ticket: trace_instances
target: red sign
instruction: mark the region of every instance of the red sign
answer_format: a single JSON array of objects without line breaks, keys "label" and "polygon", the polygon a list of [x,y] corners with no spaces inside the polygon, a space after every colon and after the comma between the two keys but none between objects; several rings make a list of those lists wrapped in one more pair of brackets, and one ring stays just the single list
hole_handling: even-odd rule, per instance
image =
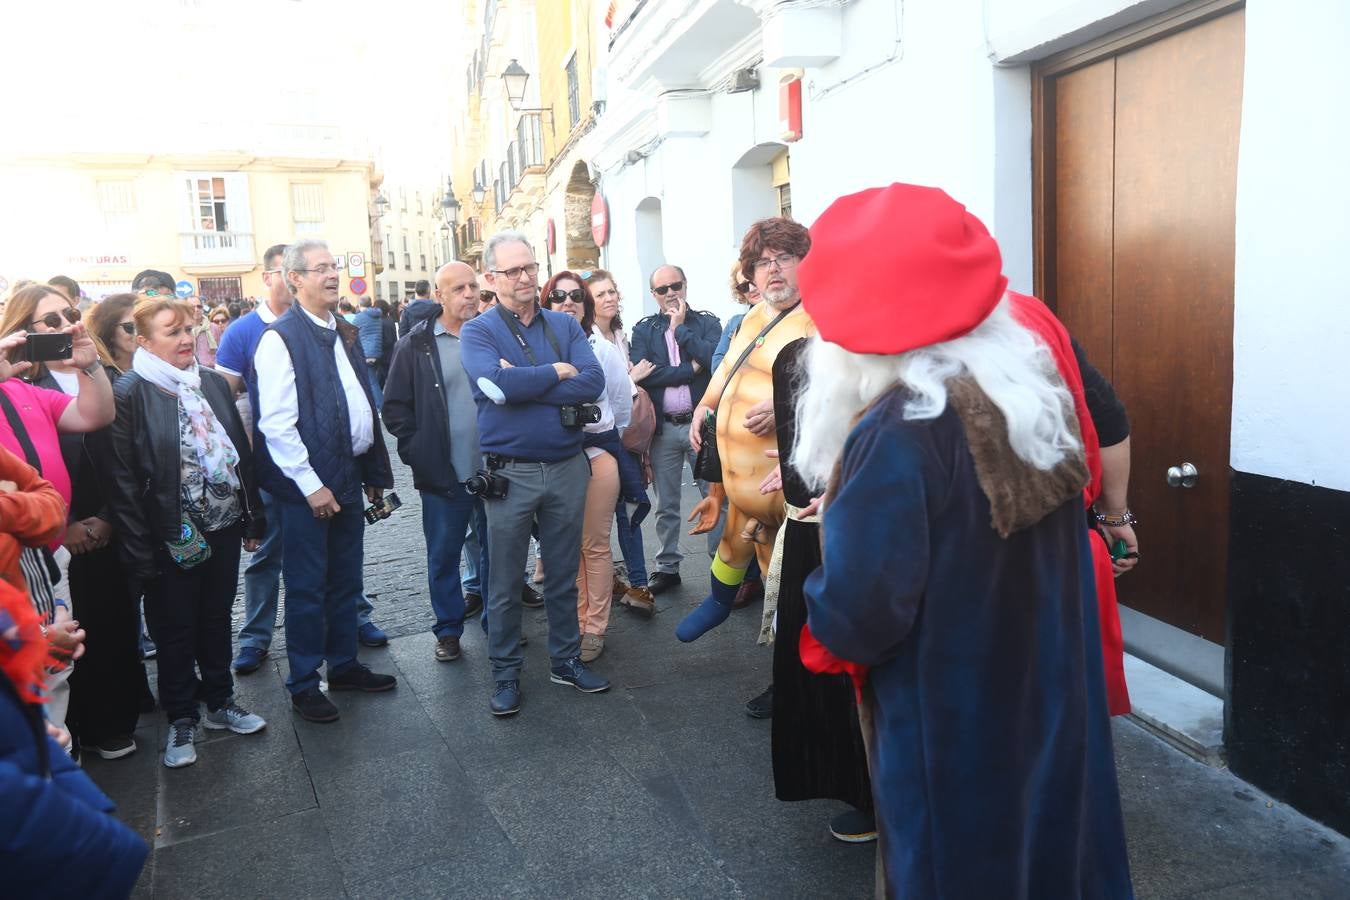
[{"label": "red sign", "polygon": [[352,293],[359,296],[365,294],[367,290],[367,284],[364,278],[352,278],[349,283],[349,288]]},{"label": "red sign", "polygon": [[556,253],[556,228],[554,220],[550,218],[547,220],[546,231],[546,249],[549,254]]},{"label": "red sign", "polygon": [[598,192],[594,195],[591,207],[591,233],[597,247],[602,247],[606,245],[609,235],[610,223],[607,202],[602,193]]},{"label": "red sign", "polygon": [[785,78],[780,84],[780,106],[779,115],[781,132],[780,137],[785,142],[795,142],[803,136],[801,80],[794,75]]}]

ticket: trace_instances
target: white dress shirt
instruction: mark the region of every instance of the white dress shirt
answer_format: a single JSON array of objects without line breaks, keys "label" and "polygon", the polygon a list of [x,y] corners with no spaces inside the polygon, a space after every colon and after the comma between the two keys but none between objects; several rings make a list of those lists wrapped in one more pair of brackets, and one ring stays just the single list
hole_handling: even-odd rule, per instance
[{"label": "white dress shirt", "polygon": [[[295,482],[301,493],[307,497],[324,486],[310,464],[308,453],[297,430],[298,410],[293,362],[281,336],[272,330],[264,332],[258,344],[254,359],[258,380],[259,429],[266,438],[271,457],[283,474]],[[373,411],[349,359],[340,336],[334,345],[337,368],[348,408],[352,455],[360,456],[370,449],[374,441]],[[326,322],[299,306],[297,300],[297,308],[319,326],[336,331],[336,321],[330,313]]]},{"label": "white dress shirt", "polygon": [[[614,345],[598,333],[594,333],[588,338],[605,374],[605,389],[596,401],[600,409],[601,417],[599,423],[585,425],[583,431],[591,433],[603,433],[616,428],[621,432],[630,424],[634,389],[634,385],[629,375],[627,366]],[[594,458],[605,451],[596,446],[585,449],[588,458]]]}]

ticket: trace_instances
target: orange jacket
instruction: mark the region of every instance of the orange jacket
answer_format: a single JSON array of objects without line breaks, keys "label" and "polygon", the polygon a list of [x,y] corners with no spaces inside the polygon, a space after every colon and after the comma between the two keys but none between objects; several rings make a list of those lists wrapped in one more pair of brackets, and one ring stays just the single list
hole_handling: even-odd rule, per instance
[{"label": "orange jacket", "polygon": [[35,469],[4,447],[0,447],[0,482],[12,482],[16,487],[10,490],[0,490],[0,578],[22,591],[28,590],[19,565],[19,556],[23,546],[41,546],[50,542],[60,534],[66,523],[66,505],[53,486],[39,475]]}]

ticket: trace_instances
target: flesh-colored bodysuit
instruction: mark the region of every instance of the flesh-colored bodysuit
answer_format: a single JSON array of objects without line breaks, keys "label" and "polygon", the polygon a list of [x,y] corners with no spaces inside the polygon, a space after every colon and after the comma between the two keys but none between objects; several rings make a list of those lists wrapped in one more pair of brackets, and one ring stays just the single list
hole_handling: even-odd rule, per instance
[{"label": "flesh-colored bodysuit", "polygon": [[[728,501],[728,513],[717,556],[737,570],[747,567],[752,556],[758,556],[762,573],[768,571],[775,536],[785,517],[784,498],[781,491],[766,495],[760,493],[759,486],[778,462],[764,455],[766,450],[777,450],[776,434],[758,437],[745,428],[745,415],[756,405],[773,399],[772,365],[779,352],[794,340],[815,335],[816,329],[801,303],[782,319],[750,354],[726,386],[726,375],[744,351],[779,312],[764,300],[747,312],[701,402],[703,406],[716,410],[718,449],[722,465],[724,486]],[[755,542],[746,541],[741,534],[752,519],[762,526]]]}]

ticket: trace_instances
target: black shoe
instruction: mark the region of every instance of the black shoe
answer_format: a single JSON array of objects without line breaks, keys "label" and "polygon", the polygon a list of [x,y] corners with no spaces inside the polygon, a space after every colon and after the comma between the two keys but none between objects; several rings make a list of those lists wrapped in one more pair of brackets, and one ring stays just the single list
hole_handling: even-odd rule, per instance
[{"label": "black shoe", "polygon": [[292,695],[291,700],[293,708],[304,720],[319,723],[329,723],[338,720],[340,715],[336,706],[317,688],[311,688]]},{"label": "black shoe", "polygon": [[764,692],[747,702],[745,706],[746,713],[751,717],[759,719],[771,718],[773,711],[773,688],[771,684]]},{"label": "black shoe", "polygon": [[537,591],[527,583],[523,585],[521,593],[521,601],[523,606],[527,608],[540,608],[544,606],[544,598],[542,594]]},{"label": "black shoe", "polygon": [[391,675],[376,673],[363,664],[355,664],[337,676],[330,675],[328,682],[330,690],[353,690],[367,692],[380,692],[392,689],[397,685],[397,679]]},{"label": "black shoe", "polygon": [[495,682],[495,689],[490,701],[490,709],[493,715],[501,717],[513,715],[520,710],[521,695],[518,680],[503,680]]},{"label": "black shoe", "polygon": [[829,824],[830,832],[837,840],[848,843],[865,843],[877,840],[877,833],[874,813],[854,809],[850,809],[831,820]]},{"label": "black shoe", "polygon": [[681,576],[677,573],[658,572],[649,577],[648,589],[654,595],[658,595],[671,588],[680,585],[682,582]]},{"label": "black shoe", "polygon": [[471,618],[483,610],[483,599],[480,594],[472,592],[468,592],[464,594],[465,608],[464,619]]}]

